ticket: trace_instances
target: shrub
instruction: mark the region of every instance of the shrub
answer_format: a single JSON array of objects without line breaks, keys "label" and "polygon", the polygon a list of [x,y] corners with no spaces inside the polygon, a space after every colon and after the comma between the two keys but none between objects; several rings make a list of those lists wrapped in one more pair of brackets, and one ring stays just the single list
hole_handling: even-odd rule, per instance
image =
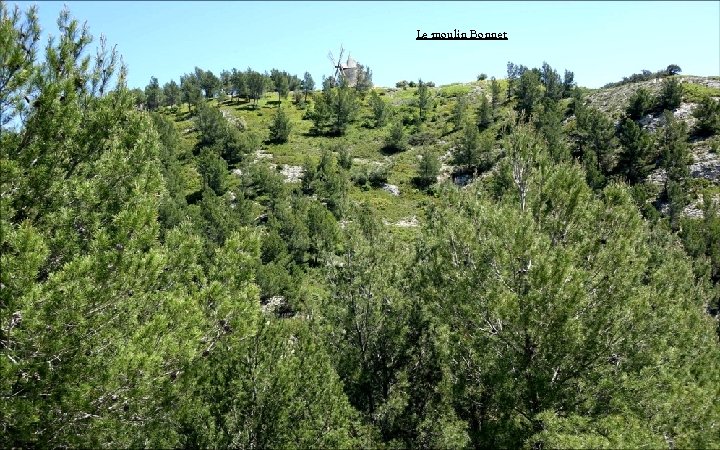
[{"label": "shrub", "polygon": [[638,120],[643,117],[653,109],[653,98],[646,88],[640,88],[630,97],[626,111],[628,117],[633,120]]},{"label": "shrub", "polygon": [[418,174],[415,181],[418,186],[424,188],[429,186],[435,183],[440,170],[441,165],[439,159],[431,150],[426,148],[422,153],[418,168]]},{"label": "shrub", "polygon": [[352,155],[350,150],[347,146],[342,144],[337,144],[335,150],[338,154],[337,160],[339,166],[346,170],[350,170],[352,166]]},{"label": "shrub", "polygon": [[385,165],[377,165],[368,171],[368,182],[374,187],[378,187],[387,182],[388,178],[389,171],[389,167]]},{"label": "shrub", "polygon": [[366,166],[360,166],[358,167],[354,167],[351,173],[351,179],[353,183],[360,187],[365,187],[369,180],[369,175],[368,170]]},{"label": "shrub", "polygon": [[270,141],[276,143],[284,143],[288,141],[292,126],[290,119],[280,107],[277,111],[270,126]]},{"label": "shrub", "polygon": [[697,120],[696,130],[698,134],[708,136],[715,134],[720,134],[720,101],[714,99],[709,96],[705,96],[693,112],[693,115]]},{"label": "shrub", "polygon": [[665,110],[669,110],[671,111],[677,109],[680,105],[682,99],[683,89],[677,78],[670,78],[663,81],[662,88],[657,100],[656,108],[658,112]]},{"label": "shrub", "polygon": [[380,97],[376,91],[372,91],[369,101],[370,106],[372,110],[375,123],[375,127],[380,128],[384,126],[387,122],[389,115],[390,111],[390,107],[388,106],[387,102],[380,98]]},{"label": "shrub", "polygon": [[434,143],[436,139],[434,135],[430,132],[422,128],[420,128],[408,137],[408,143],[413,146],[418,146],[429,145]]},{"label": "shrub", "polygon": [[407,147],[407,141],[405,133],[404,126],[402,122],[396,120],[392,125],[386,138],[386,144],[385,148],[389,150],[404,151]]},{"label": "shrub", "polygon": [[681,72],[682,71],[680,67],[681,66],[679,66],[675,64],[670,64],[669,66],[668,64],[666,71],[669,76],[675,75]]}]

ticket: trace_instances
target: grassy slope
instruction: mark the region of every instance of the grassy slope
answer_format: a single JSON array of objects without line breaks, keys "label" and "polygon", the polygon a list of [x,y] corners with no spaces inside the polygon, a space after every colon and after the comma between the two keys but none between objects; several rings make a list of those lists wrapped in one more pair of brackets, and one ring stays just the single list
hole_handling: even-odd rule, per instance
[{"label": "grassy slope", "polygon": [[[371,111],[365,98],[361,103],[360,115],[344,137],[315,136],[309,133],[313,122],[302,119],[308,109],[299,109],[292,101],[291,95],[281,105],[292,120],[293,128],[289,142],[280,145],[264,143],[260,151],[271,154],[272,158],[267,161],[280,165],[302,165],[307,155],[317,162],[323,148],[330,148],[338,144],[349,148],[354,159],[354,166],[361,165],[384,164],[390,167],[388,183],[399,186],[400,196],[394,196],[379,188],[364,189],[353,185],[349,197],[354,201],[369,203],[385,221],[392,223],[415,217],[422,221],[423,204],[433,201],[433,197],[415,187],[411,180],[416,174],[419,155],[424,146],[412,146],[406,151],[388,155],[382,150],[389,126],[379,129],[372,128]],[[458,83],[431,89],[434,106],[424,125],[424,131],[432,137],[425,145],[439,156],[444,155],[451,149],[459,134],[450,123],[452,111],[458,97],[468,95],[470,99],[467,113],[470,118],[475,116],[480,96],[484,94],[489,96],[490,80],[467,83]],[[222,110],[245,122],[247,129],[259,130],[266,137],[269,124],[277,108],[277,94],[271,92],[264,95],[256,109],[251,103],[226,100],[219,105]],[[614,116],[623,108],[629,95],[637,88],[650,83],[646,82],[614,88],[586,91],[591,104]],[[394,111],[402,117],[408,117],[418,113],[415,104],[417,88],[397,89],[376,88],[377,92],[393,106]],[[185,105],[175,116],[176,125],[189,145],[194,145],[198,134],[192,130],[193,123]],[[686,101],[693,101],[700,91],[720,95],[720,89],[715,89],[696,83],[687,83]],[[201,182],[194,168],[186,169],[189,192],[195,191]],[[498,113],[500,123],[507,116],[511,105],[504,105]],[[499,80],[501,92],[506,92],[507,80]],[[413,133],[415,126],[405,126],[407,134]],[[707,185],[706,180],[696,180],[698,184]],[[411,232],[408,228],[397,232]],[[214,99],[211,103],[217,105]]]},{"label": "grassy slope", "polygon": [[[390,169],[388,183],[399,186],[400,196],[394,196],[379,188],[362,189],[354,184],[349,195],[352,200],[368,202],[386,222],[396,222],[414,217],[421,220],[422,205],[432,200],[432,196],[416,188],[411,181],[416,174],[419,156],[424,146],[410,146],[407,151],[391,154],[382,151],[389,126],[378,129],[371,127],[372,119],[367,97],[362,101],[358,119],[343,137],[315,136],[309,133],[313,122],[302,119],[308,109],[299,109],[292,101],[292,95],[282,102],[282,107],[292,120],[293,127],[289,142],[282,144],[263,143],[260,151],[271,154],[270,162],[279,165],[302,165],[307,155],[317,162],[323,148],[330,148],[334,145],[340,144],[349,148],[354,159],[354,166],[379,164],[388,165]],[[464,84],[457,84],[431,89],[435,105],[423,129],[433,137],[427,144],[439,157],[448,151],[457,134],[448,123],[457,95],[470,94],[471,98],[477,99],[481,92],[489,92],[489,81]],[[243,121],[249,129],[258,130],[265,135],[277,107],[277,93],[266,93],[256,107],[243,101],[224,101],[218,106],[224,111]],[[414,101],[418,88],[408,88],[404,90],[377,88],[378,93],[392,105],[397,114],[408,116],[417,111]],[[181,132],[188,145],[194,145],[197,139],[197,133],[193,131],[193,121],[184,105],[174,117],[176,125]],[[199,185],[199,178],[193,168],[188,168],[189,193]],[[474,115],[476,102],[474,101],[467,113]],[[409,136],[414,130],[414,126],[406,126],[406,132]],[[217,105],[218,101],[214,100],[210,104]]]}]

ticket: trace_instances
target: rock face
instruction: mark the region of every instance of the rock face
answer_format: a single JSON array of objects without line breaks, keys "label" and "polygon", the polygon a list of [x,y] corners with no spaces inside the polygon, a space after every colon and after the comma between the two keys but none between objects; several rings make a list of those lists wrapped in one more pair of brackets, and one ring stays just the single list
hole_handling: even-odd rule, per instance
[{"label": "rock face", "polygon": [[651,132],[655,132],[659,128],[663,126],[665,122],[664,118],[660,115],[661,116],[654,116],[650,114],[644,117],[638,121],[638,124],[647,131]]},{"label": "rock face", "polygon": [[667,174],[665,169],[658,169],[648,175],[647,181],[653,184],[660,185],[664,185],[667,179]]},{"label": "rock face", "polygon": [[[663,80],[661,79],[625,84],[625,85],[602,89],[593,93],[588,96],[588,101],[591,106],[601,110],[615,118],[619,118],[626,107],[631,96],[641,87],[646,89],[652,96],[656,96],[662,88]],[[681,76],[679,79],[680,83],[696,84],[712,88],[720,88],[720,78],[716,77],[711,78],[705,77]],[[678,111],[683,109],[682,104]]]},{"label": "rock face", "polygon": [[390,184],[385,183],[382,185],[382,189],[394,196],[398,196],[400,195],[400,191],[398,187],[398,186]]},{"label": "rock face", "polygon": [[285,182],[289,183],[294,182],[300,182],[302,178],[304,172],[301,166],[295,166],[282,164],[281,169],[281,173],[285,178]]},{"label": "rock face", "polygon": [[705,152],[703,153],[697,153],[693,154],[694,163],[690,165],[690,172],[692,177],[699,178],[704,178],[714,182],[720,182],[720,156],[715,153]]},{"label": "rock face", "polygon": [[[697,199],[691,202],[684,208],[682,212],[682,216],[690,218],[699,219],[704,218],[704,203],[703,196],[699,195]],[[666,215],[669,214],[669,203],[663,203],[660,207],[661,212]],[[720,197],[716,196],[711,199],[716,208],[720,202]]]},{"label": "rock face", "polygon": [[[695,124],[696,119],[691,115],[697,104],[693,103],[683,103],[672,113],[677,120],[685,121],[688,125],[688,129],[692,129]],[[655,132],[660,128],[664,126],[665,122],[662,114],[653,115],[649,114],[639,120],[637,123],[647,131],[651,132]]]},{"label": "rock face", "polygon": [[384,225],[400,227],[401,228],[413,228],[419,226],[419,222],[416,216],[409,217],[411,218],[402,219],[397,222],[390,222],[384,219],[383,220]]},{"label": "rock face", "polygon": [[687,122],[689,129],[693,127],[696,120],[692,115],[692,111],[693,112],[697,105],[696,103],[682,103],[673,113],[675,118],[679,120],[683,120]]},{"label": "rock face", "polygon": [[294,313],[283,296],[272,296],[260,305],[263,313],[267,314],[271,314],[281,318],[290,317],[294,315]]},{"label": "rock face", "polygon": [[395,222],[395,226],[401,227],[403,228],[416,227],[420,226],[416,216],[414,216],[408,219],[402,219],[396,223]]},{"label": "rock face", "polygon": [[467,185],[471,182],[473,178],[471,174],[462,173],[462,174],[453,175],[453,182],[458,186],[462,187]]},{"label": "rock face", "polygon": [[631,96],[641,87],[646,89],[650,94],[654,96],[660,91],[661,83],[656,83],[653,80],[628,84],[600,90],[588,96],[589,105],[615,117],[619,117],[620,113],[625,109]]},{"label": "rock face", "polygon": [[272,159],[273,157],[274,156],[270,153],[265,152],[262,150],[257,150],[255,153],[255,161],[265,159]]},{"label": "rock face", "polygon": [[240,130],[242,131],[246,130],[247,126],[246,121],[242,118],[237,118],[227,111],[225,110],[221,110],[221,112],[224,118],[229,122],[235,126]]}]

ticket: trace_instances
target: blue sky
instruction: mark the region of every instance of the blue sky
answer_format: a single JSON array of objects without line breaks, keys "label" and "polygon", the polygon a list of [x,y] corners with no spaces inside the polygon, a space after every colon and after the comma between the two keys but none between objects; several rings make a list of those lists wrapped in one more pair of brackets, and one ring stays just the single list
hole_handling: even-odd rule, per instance
[{"label": "blue sky", "polygon": [[[38,2],[41,25],[46,32],[57,34],[55,19],[65,3],[74,17],[87,22],[93,35],[105,34],[110,44],[115,44],[129,67],[129,87],[144,87],[152,76],[156,76],[162,84],[198,67],[215,72],[233,68],[264,71],[276,68],[300,75],[309,70],[319,86],[322,76],[333,72],[327,55],[330,50],[337,55],[341,43],[356,60],[372,68],[375,85],[393,86],[396,81],[422,78],[440,84],[472,81],[480,72],[503,79],[508,61],[538,68],[545,60],[562,74],[564,69],[572,70],[579,85],[596,88],[646,68],[653,71],[674,63],[683,68],[683,74],[720,76],[720,2],[429,2],[116,2],[68,1],[64,2]],[[415,41],[418,29],[428,33],[453,31],[507,32],[509,41]],[[35,2],[16,2],[23,8]]]}]

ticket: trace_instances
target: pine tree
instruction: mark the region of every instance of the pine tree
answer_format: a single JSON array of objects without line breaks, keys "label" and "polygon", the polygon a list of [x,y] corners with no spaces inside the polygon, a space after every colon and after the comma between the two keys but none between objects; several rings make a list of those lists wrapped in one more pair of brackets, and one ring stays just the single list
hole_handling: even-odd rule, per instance
[{"label": "pine tree", "polygon": [[529,118],[535,113],[543,94],[541,90],[541,79],[539,71],[532,69],[524,72],[520,77],[515,88],[517,99],[516,110],[526,122],[531,119]]},{"label": "pine tree", "polygon": [[400,263],[404,255],[399,246],[386,240],[384,246],[371,246],[356,224],[346,229],[348,244],[341,257],[342,264],[335,265],[327,271],[328,285],[332,287],[331,295],[323,305],[323,319],[327,322],[330,332],[326,337],[329,350],[337,371],[343,381],[349,401],[363,414],[367,421],[375,425],[388,437],[402,430],[403,406],[409,388],[399,372],[403,364],[409,310],[397,284],[404,276],[403,267]]},{"label": "pine tree", "polygon": [[554,162],[569,161],[570,155],[566,134],[564,130],[563,123],[564,118],[562,104],[559,102],[547,98],[542,101],[543,106],[542,110],[538,113],[535,124],[540,134],[545,140],[549,153]]},{"label": "pine tree", "polygon": [[285,72],[281,72],[276,69],[272,69],[270,77],[273,83],[273,87],[274,91],[278,93],[278,106],[280,105],[282,98],[286,98],[289,92],[288,76]]},{"label": "pine tree", "polygon": [[289,117],[287,115],[280,107],[276,113],[270,126],[270,141],[276,143],[284,143],[288,141],[292,128],[292,124]]},{"label": "pine tree", "polygon": [[180,90],[181,88],[181,98],[184,103],[188,103],[190,109],[194,106],[198,105],[202,99],[202,91],[198,81],[194,74],[187,74],[181,77]]},{"label": "pine tree", "polygon": [[573,91],[576,87],[574,80],[574,73],[565,69],[563,81],[563,98],[567,98],[571,96]]},{"label": "pine tree", "polygon": [[195,68],[194,74],[199,86],[202,90],[206,99],[211,99],[215,97],[219,92],[221,85],[220,81],[218,77],[214,75],[212,71],[207,71],[203,70],[196,66]]},{"label": "pine tree", "polygon": [[266,88],[265,76],[248,68],[246,72],[246,79],[248,90],[250,96],[254,101],[256,107],[258,107],[259,100],[265,94]]},{"label": "pine tree", "polygon": [[164,102],[162,89],[160,87],[157,78],[151,77],[150,83],[148,85],[145,89],[146,103],[148,110],[153,111],[157,110]]},{"label": "pine tree", "polygon": [[211,189],[216,195],[221,195],[225,193],[227,176],[227,164],[224,159],[219,156],[212,150],[207,148],[203,148],[198,159],[198,170],[203,180],[203,187]]},{"label": "pine tree", "polygon": [[659,143],[661,151],[662,166],[666,169],[668,180],[681,182],[685,180],[689,175],[689,170],[688,166],[690,158],[687,140],[687,124],[683,121],[678,121],[671,112],[667,111],[663,114],[663,119],[665,123],[659,138]]},{"label": "pine tree", "polygon": [[653,143],[651,137],[644,131],[630,118],[626,118],[620,125],[618,132],[619,141],[622,147],[619,156],[617,170],[626,177],[627,181],[631,184],[639,183],[647,177],[654,166],[654,162],[652,158]]},{"label": "pine tree", "polygon": [[385,148],[392,151],[403,151],[407,149],[407,138],[405,132],[404,126],[402,121],[395,119],[391,125],[387,136],[385,140]]},{"label": "pine tree", "polygon": [[667,110],[663,113],[664,126],[659,138],[659,142],[662,164],[666,172],[665,193],[669,203],[669,212],[671,224],[674,228],[678,227],[681,213],[689,201],[685,186],[685,182],[689,174],[689,165],[691,161],[687,141],[687,126],[685,122],[677,120],[671,112]]},{"label": "pine tree", "polygon": [[426,120],[427,114],[432,107],[431,103],[432,103],[429,90],[427,84],[420,79],[418,83],[418,88],[417,92],[418,98],[417,102],[419,110],[419,119],[421,122]]},{"label": "pine tree", "polygon": [[464,127],[461,135],[458,139],[458,144],[455,148],[454,159],[455,164],[474,166],[477,161],[477,156],[479,145],[479,136],[478,127],[470,125]]},{"label": "pine tree", "polygon": [[674,78],[668,78],[664,80],[659,94],[656,100],[656,111],[661,112],[665,110],[673,111],[679,107],[681,103],[683,94],[683,88],[678,79],[673,77]]},{"label": "pine tree", "polygon": [[356,70],[357,75],[356,78],[355,88],[359,95],[364,98],[365,94],[373,88],[372,76],[372,72],[369,67],[366,67],[359,63]]},{"label": "pine tree", "polygon": [[427,187],[435,183],[439,174],[441,165],[439,159],[429,148],[425,148],[421,154],[421,158],[418,165],[417,184],[422,187]]},{"label": "pine tree", "polygon": [[[651,236],[625,187],[608,186],[599,198],[594,197],[578,167],[559,163],[550,173],[543,169],[544,150],[539,148],[524,157],[523,185],[529,186],[524,201],[511,191],[496,202],[479,182],[468,192],[448,193],[442,197],[442,206],[431,211],[417,249],[415,291],[438,323],[433,329],[436,337],[448,330],[447,370],[454,380],[455,411],[467,423],[472,445],[504,446],[531,445],[635,445],[640,442],[662,443],[669,439],[687,446],[709,445],[718,438],[709,428],[720,416],[713,399],[717,375],[686,368],[717,367],[718,350],[710,322],[703,317],[703,295],[694,286],[689,263],[682,261],[682,251],[662,237]],[[531,141],[516,136],[517,149],[532,149]],[[668,394],[658,401],[656,383]],[[678,414],[674,408],[687,403],[686,413]],[[613,433],[606,432],[608,424],[616,424]]]},{"label": "pine tree", "polygon": [[705,136],[709,136],[715,134],[720,134],[720,101],[714,99],[709,96],[704,96],[693,112],[693,116],[697,119],[696,129],[699,134]]},{"label": "pine tree", "polygon": [[626,111],[628,117],[633,120],[638,120],[642,118],[653,109],[653,99],[647,89],[641,87],[630,97]]},{"label": "pine tree", "polygon": [[562,81],[559,75],[547,62],[543,62],[541,69],[540,76],[541,83],[544,87],[544,98],[550,99],[558,102],[562,97],[564,89]]},{"label": "pine tree", "polygon": [[337,222],[331,213],[322,205],[316,202],[311,202],[307,211],[307,219],[309,239],[310,243],[309,252],[312,256],[316,265],[319,263],[320,259],[323,255],[332,253],[339,242],[340,238],[340,231]]},{"label": "pine tree", "polygon": [[378,128],[385,126],[390,115],[390,106],[378,95],[376,91],[372,90],[370,95],[369,104],[372,110],[373,114],[373,118],[375,123],[375,127]]},{"label": "pine tree", "polygon": [[455,130],[459,130],[464,123],[466,118],[466,113],[468,106],[468,100],[465,95],[457,98],[457,100],[453,109],[451,119],[453,123]]},{"label": "pine tree", "polygon": [[487,129],[493,122],[493,110],[485,95],[482,95],[480,101],[480,105],[478,109],[477,116],[477,126],[481,131]]},{"label": "pine tree", "polygon": [[614,124],[606,115],[597,109],[582,106],[576,110],[575,145],[575,154],[581,157],[587,172],[588,182],[593,188],[600,189],[607,184],[607,176],[611,174],[616,164],[615,157],[617,150],[617,141]]},{"label": "pine tree", "polygon": [[491,77],[491,105],[494,114],[497,110],[497,109],[501,103],[502,99],[501,98],[501,93],[499,84],[495,77]]},{"label": "pine tree", "polygon": [[348,86],[344,80],[338,87],[330,87],[327,83],[324,87],[322,93],[315,103],[312,119],[314,123],[314,127],[317,132],[335,135],[344,135],[351,123],[355,121],[360,107],[356,92]]},{"label": "pine tree", "polygon": [[163,85],[162,93],[163,103],[164,106],[174,106],[180,104],[181,100],[181,92],[180,88],[177,83],[173,80]]},{"label": "pine tree", "polygon": [[2,52],[2,63],[3,69],[0,73],[0,134],[5,131],[4,127],[19,114],[27,110],[29,101],[30,87],[29,82],[36,68],[34,64],[36,58],[40,36],[40,28],[36,7],[30,8],[26,11],[24,20],[20,8],[16,5],[12,11],[4,2],[0,7],[0,31],[4,38],[0,44]]},{"label": "pine tree", "polygon": [[302,83],[302,87],[305,98],[305,101],[307,101],[308,94],[314,90],[315,88],[315,83],[310,73],[309,72],[305,72],[304,77]]}]

